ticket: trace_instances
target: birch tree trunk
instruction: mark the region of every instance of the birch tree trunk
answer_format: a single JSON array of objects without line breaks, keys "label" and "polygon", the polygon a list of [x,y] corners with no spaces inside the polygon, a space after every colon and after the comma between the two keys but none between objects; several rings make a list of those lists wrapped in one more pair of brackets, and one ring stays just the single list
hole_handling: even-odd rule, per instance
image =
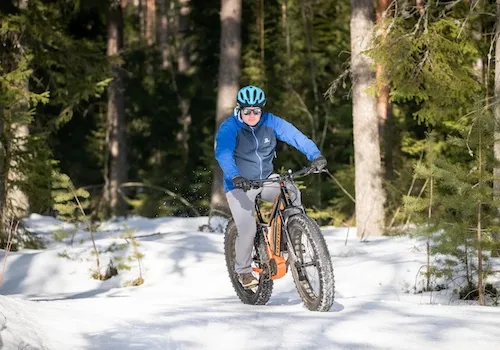
[{"label": "birch tree trunk", "polygon": [[357,235],[361,240],[369,236],[379,236],[383,234],[384,220],[384,208],[385,196],[382,187],[382,170],[380,154],[379,127],[376,105],[376,98],[366,91],[375,84],[375,74],[370,68],[372,62],[363,52],[371,46],[372,42],[375,8],[372,0],[351,0],[351,20],[350,24],[351,36],[351,66],[353,82],[353,129],[355,160],[356,223],[357,227]]},{"label": "birch tree trunk", "polygon": [[[216,131],[218,129],[223,120],[231,114],[236,102],[236,97],[239,86],[241,51],[241,22],[242,0],[222,0],[220,16],[221,24],[220,57],[219,67],[218,92],[216,114]],[[211,209],[224,209],[228,211],[227,203],[223,187],[223,182],[222,171],[217,163],[215,164],[213,174],[212,192],[211,201]]]},{"label": "birch tree trunk", "polygon": [[[113,69],[114,78],[108,88],[107,132],[107,160],[105,166],[105,180],[104,201],[108,214],[120,215],[124,213],[125,207],[125,203],[120,191],[120,185],[127,180],[126,139],[126,130],[124,110],[123,80],[121,69],[118,65],[114,64]],[[117,59],[123,46],[123,22],[121,5],[119,0],[111,0],[108,15],[108,31],[107,54],[110,59]]]}]

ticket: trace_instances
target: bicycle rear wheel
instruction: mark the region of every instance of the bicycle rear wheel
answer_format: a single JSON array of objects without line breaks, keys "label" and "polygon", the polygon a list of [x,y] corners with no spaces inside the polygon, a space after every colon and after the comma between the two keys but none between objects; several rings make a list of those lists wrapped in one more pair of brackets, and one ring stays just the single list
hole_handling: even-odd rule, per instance
[{"label": "bicycle rear wheel", "polygon": [[287,228],[295,255],[297,259],[290,264],[293,277],[297,290],[301,298],[308,309],[312,311],[329,311],[334,301],[334,272],[332,263],[328,248],[319,227],[316,222],[304,214],[298,214],[291,217],[288,222]]},{"label": "bicycle rear wheel", "polygon": [[246,304],[259,305],[263,305],[267,303],[271,297],[273,286],[273,281],[269,277],[267,269],[263,262],[268,261],[264,238],[262,231],[258,229],[255,237],[253,253],[254,266],[263,270],[263,272],[259,274],[259,283],[256,288],[248,289],[244,288],[239,281],[237,273],[235,271],[235,245],[237,234],[238,234],[236,226],[233,220],[230,220],[226,228],[224,245],[225,251],[225,257],[228,273],[234,289],[237,295],[242,302]]}]

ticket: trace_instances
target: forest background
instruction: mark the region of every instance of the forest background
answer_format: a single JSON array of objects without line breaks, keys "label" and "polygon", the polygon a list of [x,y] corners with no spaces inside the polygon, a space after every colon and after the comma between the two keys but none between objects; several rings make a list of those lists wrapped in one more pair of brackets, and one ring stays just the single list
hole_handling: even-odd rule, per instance
[{"label": "forest background", "polygon": [[[498,33],[498,6],[494,1],[380,0],[333,1],[329,0],[108,0],[19,0],[0,3],[0,96],[1,158],[0,209],[2,213],[1,247],[5,247],[16,220],[30,213],[57,215],[75,221],[87,216],[97,221],[114,215],[183,216],[229,214],[220,196],[220,171],[214,159],[214,135],[222,119],[230,115],[235,105],[235,88],[252,83],[265,89],[268,99],[266,109],[291,122],[317,143],[328,162],[329,173],[302,180],[304,204],[319,224],[359,226],[369,215],[359,207],[378,205],[381,210],[367,235],[406,232],[411,226],[439,248],[433,253],[448,254],[467,264],[467,276],[477,274],[480,290],[482,286],[484,252],[495,254],[497,248],[498,168],[500,145],[496,142],[500,77],[495,68]],[[304,156],[284,143],[279,145],[275,170],[297,169],[309,164]],[[356,36],[371,39],[356,47]],[[359,201],[363,190],[373,193]],[[471,250],[478,264],[470,264]],[[436,273],[428,263],[427,275]],[[443,229],[446,235],[432,236]]]}]

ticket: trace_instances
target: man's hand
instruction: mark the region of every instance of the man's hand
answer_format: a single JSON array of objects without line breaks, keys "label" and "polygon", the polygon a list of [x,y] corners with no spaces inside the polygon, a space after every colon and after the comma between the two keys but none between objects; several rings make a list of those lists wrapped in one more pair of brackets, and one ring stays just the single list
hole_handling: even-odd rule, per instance
[{"label": "man's hand", "polygon": [[240,188],[241,189],[245,192],[251,189],[251,186],[250,181],[245,178],[244,178],[241,176],[237,176],[232,179],[232,181],[233,183],[236,188]]},{"label": "man's hand", "polygon": [[320,155],[311,162],[311,168],[312,168],[317,171],[321,171],[322,170],[326,167],[327,163],[326,159],[321,155]]}]

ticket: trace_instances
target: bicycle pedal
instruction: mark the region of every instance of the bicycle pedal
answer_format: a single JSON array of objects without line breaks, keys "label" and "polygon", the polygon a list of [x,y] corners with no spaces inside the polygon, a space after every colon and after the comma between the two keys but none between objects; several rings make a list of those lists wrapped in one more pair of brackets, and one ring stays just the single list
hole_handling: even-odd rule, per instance
[{"label": "bicycle pedal", "polygon": [[251,290],[255,291],[258,287],[258,282],[257,284],[253,284],[246,286],[244,286],[244,289]]}]

